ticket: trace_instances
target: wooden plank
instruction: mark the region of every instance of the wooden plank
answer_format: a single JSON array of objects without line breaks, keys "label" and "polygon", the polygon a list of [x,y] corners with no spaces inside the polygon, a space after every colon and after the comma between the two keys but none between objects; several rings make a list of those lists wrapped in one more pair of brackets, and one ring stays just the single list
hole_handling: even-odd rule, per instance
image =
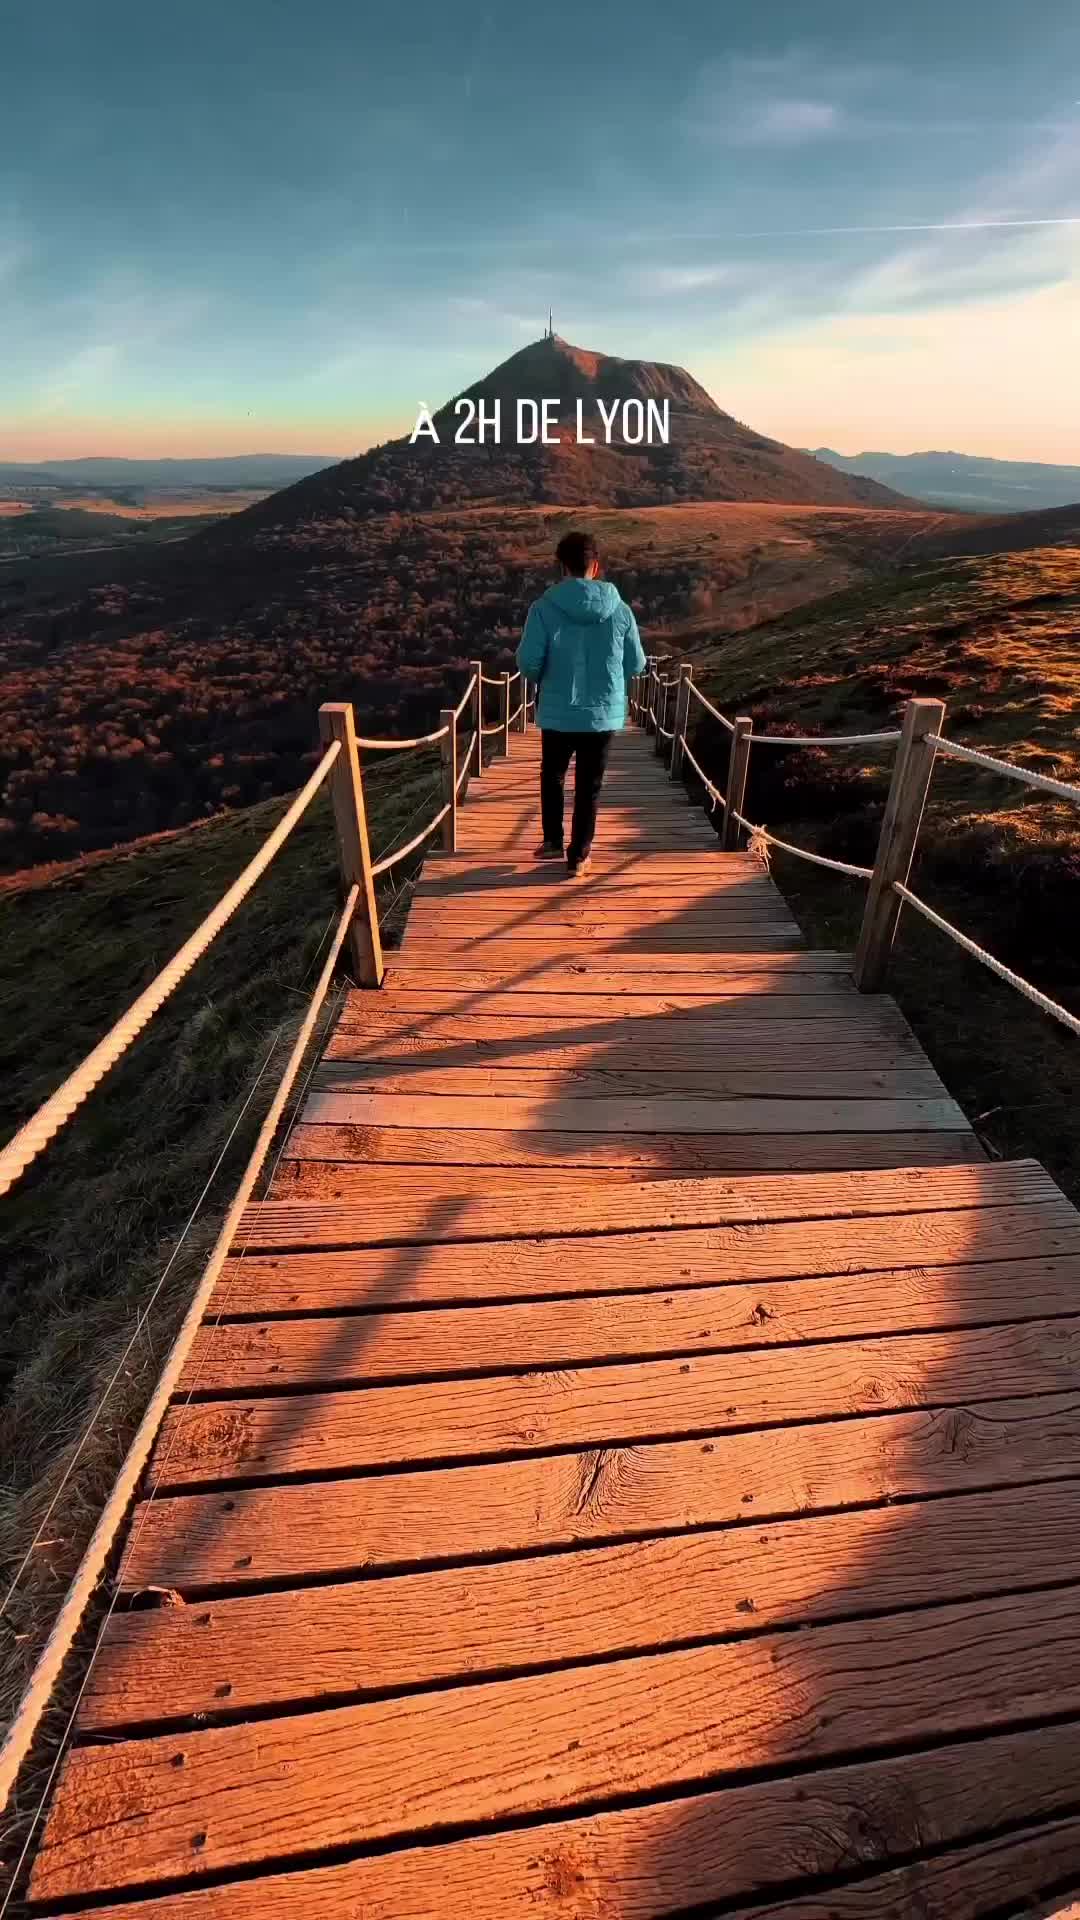
[{"label": "wooden plank", "polygon": [[[652,1019],[682,1012],[706,1024],[723,1015],[730,1022],[733,1015],[755,1022],[776,1019],[827,1019],[844,1029],[861,1031],[876,1031],[875,1008],[868,1009],[847,983],[830,982],[831,992],[806,996],[792,989],[758,995],[741,987],[731,993],[723,987],[706,994],[692,975],[686,985],[680,977],[658,993],[656,981],[640,976],[621,976],[626,983],[615,1008],[602,988],[590,990],[579,978],[579,989],[569,1001],[562,991],[546,991],[538,980],[531,991],[519,990],[515,981],[503,982],[502,988],[483,992],[426,986],[422,975],[380,993],[372,1011],[389,1018],[399,1014],[446,1013],[488,1019],[510,1018],[553,1019],[570,1026],[592,1015],[601,1018],[608,1033],[622,1020]],[[369,1019],[369,1009],[359,1004],[340,1025],[347,1031]],[[635,1035],[624,1032],[624,1045],[632,1048]],[[427,1023],[416,1018],[412,1026],[423,1030]]]},{"label": "wooden plank", "polygon": [[[656,976],[722,973],[725,977],[738,972],[759,973],[776,969],[792,969],[801,975],[818,959],[829,958],[804,947],[763,951],[748,949],[730,951],[678,949],[668,952],[651,952],[644,956],[615,947],[599,953],[593,947],[568,953],[567,943],[535,941],[524,955],[519,943],[491,941],[484,944],[482,956],[461,957],[460,966],[497,969],[507,977],[506,984],[519,989],[521,975],[529,970],[554,964],[593,971],[640,973],[644,970]],[[453,956],[419,947],[406,953],[396,950],[390,956],[390,964],[399,962],[409,970],[435,968],[455,970],[459,963]],[[840,964],[822,970],[850,973],[850,961],[843,956],[835,957]]]},{"label": "wooden plank", "polygon": [[776,1520],[800,1513],[1072,1477],[1080,1473],[1080,1394],[1069,1393],[786,1427],[779,1447],[776,1430],[720,1433],[549,1455],[522,1456],[487,1465],[397,1471],[377,1476],[159,1497],[138,1506],[119,1578],[129,1593],[153,1586],[193,1591],[362,1572],[638,1537],[654,1532]]},{"label": "wooden plank", "polygon": [[[327,1867],[307,1868],[91,1910],[98,1920],[310,1920],[363,1916],[363,1920],[448,1920],[447,1889],[453,1887],[453,1908],[478,1920],[534,1920],[558,1914],[570,1920],[659,1920],[675,1911],[844,1873],[979,1836],[978,1857],[997,1869],[994,1885],[949,1882],[943,1902],[926,1903],[927,1882],[955,1859],[951,1853],[927,1863],[918,1903],[892,1889],[889,1903],[850,1909],[861,1920],[893,1920],[918,1913],[926,1920],[972,1920],[1068,1870],[1076,1843],[1076,1818],[1061,1820],[1034,1836],[1021,1823],[1071,1811],[1080,1758],[1080,1735],[1074,1725],[1055,1725],[846,1766],[822,1768],[794,1779],[776,1779],[443,1844],[409,1848]],[[1016,1849],[1038,1847],[1035,1876]],[[833,1908],[818,1908],[814,1920],[832,1920]],[[1001,1825],[1020,1830],[986,1840]],[[1066,1909],[1056,1906],[1057,1920],[1070,1920]]]},{"label": "wooden plank", "polygon": [[[1080,1872],[1080,1817],[1075,1816],[1036,1827],[982,1837],[965,1847],[929,1858],[920,1857],[900,1867],[811,1895],[784,1899],[781,1905],[753,1903],[749,1906],[729,1909],[729,1920],[895,1920],[898,1915],[917,1914],[920,1920],[975,1920],[993,1911],[1036,1919],[1027,1903],[1066,1877],[1073,1881]],[[1061,1920],[1079,1909],[1056,1909]]]},{"label": "wooden plank", "polygon": [[812,1069],[763,1066],[755,1071],[731,1072],[709,1066],[594,1065],[523,1071],[515,1059],[468,1065],[425,1065],[422,1058],[413,1062],[333,1061],[315,1070],[310,1084],[316,1091],[378,1091],[385,1094],[419,1094],[468,1097],[497,1096],[511,1088],[516,1098],[545,1101],[566,1096],[589,1099],[607,1095],[726,1097],[855,1099],[881,1095],[899,1099],[944,1097],[946,1090],[927,1062],[875,1073],[862,1068]]},{"label": "wooden plank", "polygon": [[928,1166],[983,1159],[983,1151],[975,1137],[962,1131],[859,1132],[839,1131],[824,1135],[790,1132],[748,1134],[714,1133],[636,1133],[632,1135],[548,1129],[527,1131],[308,1124],[300,1123],[290,1136],[290,1151],[296,1158],[331,1159],[363,1158],[369,1162],[405,1165],[528,1166],[538,1168],[561,1165],[591,1167],[614,1165],[739,1173]]},{"label": "wooden plank", "polygon": [[[680,1178],[667,1172],[645,1177],[631,1169],[549,1169],[539,1178],[532,1169],[501,1169],[495,1192],[490,1174],[477,1168],[395,1171],[373,1166],[341,1165],[326,1172],[339,1187],[338,1203],[309,1200],[258,1200],[245,1211],[235,1242],[249,1260],[257,1248],[392,1246],[433,1242],[536,1237],[539,1217],[545,1236],[820,1218],[857,1218],[901,1212],[911,1214],[1049,1203],[1069,1207],[1048,1175],[1035,1161],[939,1166],[930,1181],[922,1171],[904,1168],[759,1179]],[[350,1178],[365,1201],[348,1204],[346,1182]],[[532,1205],[523,1210],[520,1196],[527,1195]]]},{"label": "wooden plank", "polygon": [[592,1366],[575,1371],[446,1380],[431,1384],[212,1402],[172,1409],[163,1423],[153,1460],[171,1487],[223,1478],[259,1481],[293,1473],[330,1472],[569,1447],[581,1448],[668,1434],[793,1423],[872,1411],[954,1405],[971,1398],[992,1399],[1067,1390],[1075,1380],[1080,1354],[1080,1318],[754,1351]]},{"label": "wooden plank", "polygon": [[969,1124],[960,1107],[950,1099],[852,1098],[833,1100],[805,1097],[797,1099],[630,1096],[579,1098],[565,1095],[551,1100],[479,1095],[466,1099],[435,1095],[330,1090],[311,1093],[302,1108],[302,1120],[309,1126],[324,1124],[381,1128],[530,1131],[673,1135],[804,1134],[821,1135],[842,1132],[968,1131]]},{"label": "wooden plank", "polygon": [[902,1518],[884,1508],[783,1523],[766,1530],[744,1527],[448,1570],[214,1601],[208,1605],[113,1614],[81,1702],[81,1733],[382,1692],[638,1650],[666,1642],[709,1638],[1080,1580],[1080,1482],[959,1496],[906,1509]]},{"label": "wooden plank", "polygon": [[[593,993],[609,997],[637,993],[656,994],[657,976],[647,960],[638,970],[608,970],[585,959],[564,955],[560,961],[527,964],[519,970],[429,967],[394,951],[379,1000],[390,1002],[398,989],[441,991],[457,995],[503,991],[569,994]],[[719,968],[709,973],[689,968],[677,983],[678,993],[696,998],[773,997],[852,1004],[852,983],[840,973],[783,971],[766,965],[754,973],[743,970],[734,971]],[[768,959],[800,959],[800,954],[767,956]]]},{"label": "wooden plank", "polygon": [[[102,1851],[116,1889],[198,1871],[221,1872],[271,1857],[360,1844],[442,1826],[514,1818],[732,1774],[775,1757],[804,1764],[892,1744],[917,1743],[1080,1709],[1080,1590],[1074,1587],[1030,1597],[1009,1596],[613,1661],[490,1683],[312,1712],[299,1723],[291,1717],[80,1749],[69,1753],[30,1885],[32,1899],[64,1899],[99,1886]],[[183,1754],[183,1793],[177,1791],[177,1754]]]},{"label": "wooden plank", "polygon": [[[720,952],[754,952],[771,948],[778,951],[793,949],[794,935],[766,930],[711,930],[708,934],[673,931],[660,926],[625,932],[598,930],[595,934],[581,935],[582,941],[593,953],[620,951],[642,956],[654,952],[706,952],[710,957]],[[425,947],[444,954],[457,951],[488,952],[483,932],[458,933],[447,930],[434,935],[417,928],[410,937],[407,928],[403,944],[411,950]],[[519,951],[522,958],[534,948],[539,952],[549,953],[555,933],[539,925],[535,934],[507,937],[501,930],[490,938]]]},{"label": "wooden plank", "polygon": [[[1063,1197],[1057,1203],[852,1219],[725,1225],[576,1237],[571,1245],[554,1236],[458,1242],[455,1218],[450,1212],[435,1224],[436,1245],[373,1248],[265,1257],[251,1251],[226,1265],[210,1306],[213,1314],[330,1312],[421,1303],[444,1305],[526,1298],[552,1299],[635,1290],[661,1294],[670,1289],[749,1286],[755,1291],[744,1312],[764,1303],[772,1318],[796,1309],[761,1293],[762,1282],[827,1277],[840,1290],[845,1276],[888,1273],[890,1291],[904,1288],[899,1276],[911,1268],[915,1285],[923,1268],[944,1274],[958,1267],[978,1267],[969,1275],[956,1274],[953,1284],[961,1298],[975,1290],[993,1261],[1070,1263],[1080,1249],[1080,1220]],[[638,1299],[637,1313],[648,1312],[648,1301]],[[887,1320],[890,1303],[882,1299],[880,1310]],[[805,1299],[798,1326],[807,1326]],[[736,1302],[730,1312],[735,1322],[742,1309]]]},{"label": "wooden plank", "polygon": [[761,1039],[711,1024],[657,1028],[644,1025],[595,1024],[590,1017],[537,1030],[511,1017],[495,1020],[492,1033],[482,1021],[465,1016],[460,1024],[454,1016],[415,1017],[397,1021],[388,1016],[366,1027],[340,1030],[325,1049],[323,1074],[368,1063],[412,1062],[415,1066],[512,1068],[518,1071],[562,1072],[585,1069],[615,1073],[641,1064],[653,1071],[705,1070],[715,1074],[717,1089],[724,1073],[761,1075],[770,1057],[783,1056],[799,1074],[860,1073],[868,1084],[872,1074],[926,1070],[925,1057],[914,1041],[887,1034],[857,1033],[846,1044],[832,1023],[815,1028],[792,1016],[775,1028],[765,1026]]},{"label": "wooden plank", "polygon": [[[1080,1235],[1072,1259],[989,1262],[980,1266],[897,1269],[754,1286],[685,1287],[671,1293],[610,1293],[604,1297],[411,1312],[362,1313],[207,1325],[198,1332],[178,1389],[202,1394],[424,1378],[709,1351],[1030,1319],[1073,1311],[1080,1293]],[[623,1280],[637,1278],[634,1267],[622,1268]]]},{"label": "wooden plank", "polygon": [[[512,992],[484,995],[462,1007],[459,995],[416,990],[347,1001],[331,1042],[346,1034],[381,1032],[436,1033],[440,1038],[560,1038],[565,1041],[595,1037],[641,1041],[639,1030],[629,1037],[624,1023],[627,1013],[659,1023],[653,1033],[695,1047],[712,1032],[729,1046],[767,1048],[772,1040],[775,1011],[747,1004],[739,997],[702,1002],[701,996],[662,991],[634,997],[634,1008],[612,1007],[606,995],[576,996],[570,1003],[560,1002],[557,1011],[536,1011],[536,996]],[[871,1038],[876,1042],[904,1043],[921,1052],[906,1022],[895,1008],[863,1000],[823,1013],[818,1009],[793,1014],[794,1025],[783,1036],[786,1049],[805,1041],[829,1046]]]}]

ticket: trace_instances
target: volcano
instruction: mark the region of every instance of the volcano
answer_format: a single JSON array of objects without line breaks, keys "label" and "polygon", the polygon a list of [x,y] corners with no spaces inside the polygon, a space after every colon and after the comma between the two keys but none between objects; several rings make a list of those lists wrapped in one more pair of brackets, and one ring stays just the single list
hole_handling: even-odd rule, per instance
[{"label": "volcano", "polygon": [[[551,333],[517,352],[432,414],[440,444],[427,437],[396,439],[306,478],[200,537],[217,545],[276,529],[285,540],[306,523],[348,520],[384,513],[543,504],[633,507],[719,501],[904,509],[916,504],[877,481],[836,470],[813,456],[756,432],[724,411],[687,371],[671,364],[618,357],[582,349]],[[517,401],[553,401],[554,444],[517,444]],[[497,443],[459,445],[454,436],[468,419],[467,402],[491,415],[499,402],[502,436]],[[668,443],[632,444],[619,429],[628,417],[667,408]],[[618,423],[611,444],[604,443],[613,415]]]}]

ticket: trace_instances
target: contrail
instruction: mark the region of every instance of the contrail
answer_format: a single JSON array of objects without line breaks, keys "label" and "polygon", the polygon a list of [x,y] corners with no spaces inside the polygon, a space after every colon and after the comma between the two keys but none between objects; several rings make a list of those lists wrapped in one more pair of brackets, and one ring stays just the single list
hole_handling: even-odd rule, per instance
[{"label": "contrail", "polygon": [[1080,215],[1048,218],[995,219],[926,223],[906,223],[811,227],[730,232],[725,234],[683,234],[666,236],[681,241],[739,239],[755,239],[781,237],[809,237],[843,235],[975,231],[1018,228],[1069,227],[1080,225]]}]

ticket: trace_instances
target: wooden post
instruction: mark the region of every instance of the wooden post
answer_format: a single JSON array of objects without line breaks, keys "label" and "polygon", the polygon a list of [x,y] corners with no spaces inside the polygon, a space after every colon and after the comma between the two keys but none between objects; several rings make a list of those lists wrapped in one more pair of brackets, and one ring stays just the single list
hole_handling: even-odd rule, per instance
[{"label": "wooden post", "polygon": [[646,733],[652,731],[653,723],[650,717],[650,709],[653,705],[655,669],[655,656],[649,655],[646,661],[646,671],[644,691],[644,713],[643,722]]},{"label": "wooden post", "polygon": [[519,674],[520,694],[520,707],[516,727],[517,732],[524,734],[527,729],[527,710],[528,684],[523,674]]},{"label": "wooden post", "polygon": [[445,851],[455,852],[457,844],[457,782],[458,774],[456,717],[453,709],[446,709],[440,713],[440,726],[448,727],[448,731],[440,743],[442,762],[442,797],[444,804],[448,802],[450,810],[443,820],[441,828],[441,845]]},{"label": "wooden post", "polygon": [[669,688],[663,685],[658,677],[656,692],[656,718],[654,752],[657,757],[663,758],[666,748],[666,743],[663,737],[662,728],[666,727]]},{"label": "wooden post", "polygon": [[909,699],[905,713],[854,962],[854,981],[860,992],[877,992],[883,985],[902,902],[893,889],[894,881],[907,884],[936,753],[926,735],[940,732],[945,713],[944,703],[934,699]]},{"label": "wooden post", "polygon": [[743,811],[752,737],[753,720],[749,716],[737,716],[734,723],[734,732],[731,743],[726,796],[726,806],[721,844],[724,850],[733,851],[739,849],[741,829],[734,815]]},{"label": "wooden post", "polygon": [[475,660],[470,663],[475,679],[475,685],[472,710],[475,735],[472,751],[470,777],[480,777],[483,767],[483,746],[482,733],[483,705],[482,662]]},{"label": "wooden post", "polygon": [[509,741],[510,727],[510,699],[511,677],[508,671],[503,673],[502,680],[502,736],[501,751],[503,755],[509,755],[510,745]]},{"label": "wooden post", "polygon": [[670,766],[670,778],[676,782],[681,776],[684,743],[687,729],[692,675],[692,664],[682,662],[679,669],[679,679],[676,698],[674,729]]},{"label": "wooden post", "polygon": [[349,928],[348,949],[354,974],[359,984],[378,988],[385,976],[360,767],[352,704],[327,703],[319,709],[320,739],[327,745],[338,739],[342,749],[329,775],[341,874],[346,894],[355,883],[360,886],[360,897]]}]

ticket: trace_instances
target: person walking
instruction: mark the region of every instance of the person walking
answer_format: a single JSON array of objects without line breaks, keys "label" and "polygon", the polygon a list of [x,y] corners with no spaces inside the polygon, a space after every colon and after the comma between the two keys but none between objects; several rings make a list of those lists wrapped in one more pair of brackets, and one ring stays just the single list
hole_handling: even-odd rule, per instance
[{"label": "person walking", "polygon": [[537,684],[537,722],[541,730],[541,807],[543,838],[535,853],[538,859],[562,859],[564,854],[565,779],[571,759],[575,760],[574,802],[570,841],[564,855],[571,878],[589,870],[598,804],[613,734],[625,725],[628,683],[646,664],[635,616],[612,583],[599,578],[600,565],[595,540],[584,532],[569,532],[560,541],[555,552],[561,571],[561,580],[530,605],[516,657],[523,679]]}]

